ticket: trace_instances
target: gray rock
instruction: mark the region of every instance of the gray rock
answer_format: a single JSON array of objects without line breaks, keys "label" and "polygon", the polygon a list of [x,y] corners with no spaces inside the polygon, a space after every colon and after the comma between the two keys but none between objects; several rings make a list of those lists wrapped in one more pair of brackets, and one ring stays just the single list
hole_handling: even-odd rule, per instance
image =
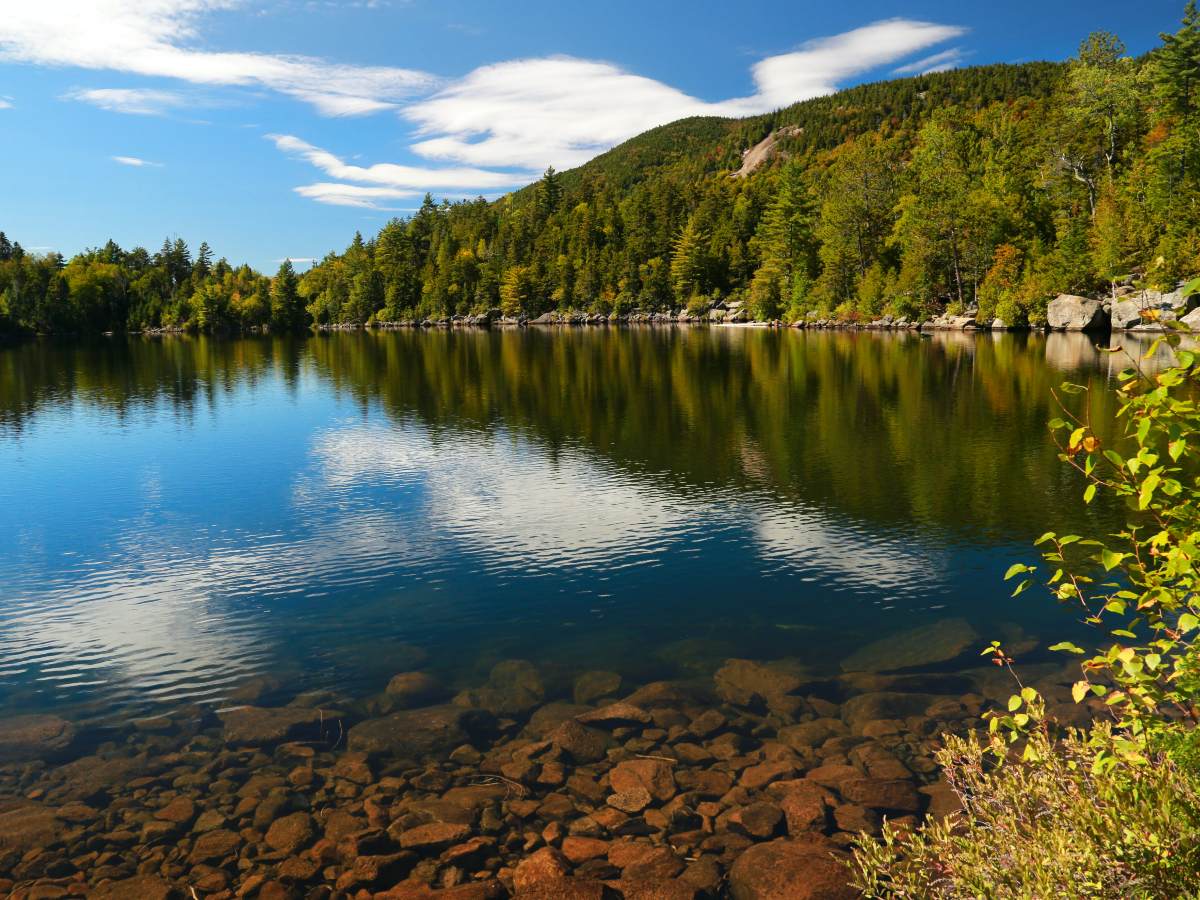
[{"label": "gray rock", "polygon": [[1062,294],[1049,303],[1047,314],[1048,326],[1054,330],[1077,331],[1088,331],[1103,330],[1109,326],[1108,316],[1101,301],[1073,295]]},{"label": "gray rock", "polygon": [[1183,324],[1187,326],[1192,332],[1200,332],[1200,306],[1178,320]]},{"label": "gray rock", "polygon": [[265,745],[303,738],[318,739],[322,721],[326,720],[332,725],[338,715],[315,709],[296,707],[274,708],[251,707],[247,706],[223,711],[219,715],[224,727],[224,736],[227,743],[234,745]]}]

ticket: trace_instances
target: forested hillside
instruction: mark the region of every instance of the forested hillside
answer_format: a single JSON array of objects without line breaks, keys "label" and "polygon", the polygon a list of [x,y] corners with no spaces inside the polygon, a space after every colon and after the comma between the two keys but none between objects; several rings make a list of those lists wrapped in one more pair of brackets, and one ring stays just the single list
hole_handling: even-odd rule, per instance
[{"label": "forested hillside", "polygon": [[[172,326],[208,329],[443,318],[498,307],[510,315],[572,310],[603,313],[707,308],[720,301],[744,300],[756,318],[923,316],[979,305],[981,317],[999,316],[1010,324],[1043,323],[1047,301],[1060,292],[1097,293],[1129,274],[1148,286],[1169,288],[1200,269],[1200,18],[1193,2],[1187,5],[1182,28],[1145,57],[1131,58],[1116,35],[1093,33],[1070,62],[984,66],[860,86],[747,120],[688,119],[648,131],[571,172],[557,173],[497,201],[426,202],[412,218],[392,221],[375,236],[332,254],[298,279],[287,265],[272,281],[169,243],[156,255],[109,246],[71,259],[32,258],[0,243],[0,326],[37,330],[94,330]],[[773,148],[753,171],[742,171],[742,154],[772,134]]]}]

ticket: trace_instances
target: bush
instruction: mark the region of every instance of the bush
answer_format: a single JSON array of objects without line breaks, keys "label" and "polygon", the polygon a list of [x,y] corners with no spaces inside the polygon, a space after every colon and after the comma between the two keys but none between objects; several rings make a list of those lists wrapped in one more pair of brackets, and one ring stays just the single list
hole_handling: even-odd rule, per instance
[{"label": "bush", "polygon": [[863,841],[856,851],[857,884],[868,897],[891,898],[1001,897],[1006,898],[1173,898],[1194,896],[1200,887],[1200,786],[1195,769],[1187,769],[1164,752],[1156,753],[1153,766],[1098,767],[1108,731],[1074,732],[1054,743],[1040,728],[1028,737],[1029,758],[997,765],[994,754],[1005,752],[1006,740],[995,734],[985,743],[974,737],[948,737],[938,759],[964,806],[962,813],[911,833],[887,825],[880,841]]},{"label": "bush", "polygon": [[[1108,633],[1108,646],[1092,654],[1065,640],[1049,649],[1083,657],[1073,699],[1110,712],[1112,721],[1062,735],[1044,716],[1044,701],[1035,689],[1025,687],[1009,701],[1007,712],[990,714],[988,737],[948,737],[938,760],[963,801],[964,811],[953,822],[930,823],[911,835],[888,826],[878,842],[865,837],[855,854],[859,884],[870,897],[1200,897],[1200,652],[1200,422],[1200,375],[1194,353],[1178,349],[1179,335],[1172,335],[1178,365],[1151,378],[1134,367],[1120,374],[1121,417],[1128,433],[1120,448],[1103,446],[1091,427],[1087,388],[1066,383],[1063,392],[1082,399],[1050,425],[1063,460],[1083,477],[1085,504],[1103,491],[1124,499],[1132,511],[1129,524],[1119,534],[1094,537],[1048,533],[1040,538],[1046,570],[1017,563],[1006,577],[1024,576],[1015,593],[1026,591],[1039,571],[1057,600],[1083,612],[1086,621]],[[996,642],[987,652],[1002,666],[1012,662]]]}]

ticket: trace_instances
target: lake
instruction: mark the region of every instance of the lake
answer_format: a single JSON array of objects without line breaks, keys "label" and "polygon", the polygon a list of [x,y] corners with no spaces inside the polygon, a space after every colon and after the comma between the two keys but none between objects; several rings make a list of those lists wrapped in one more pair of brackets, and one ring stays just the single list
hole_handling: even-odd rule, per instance
[{"label": "lake", "polygon": [[[1012,601],[1001,575],[1013,561],[1035,559],[1030,540],[1047,529],[1097,528],[1113,511],[1082,508],[1079,479],[1058,461],[1045,424],[1056,413],[1050,390],[1067,378],[1103,387],[1128,360],[1097,351],[1086,336],[782,331],[738,328],[529,329],[333,333],[305,338],[115,338],[85,343],[37,341],[0,349],[0,705],[11,712],[56,711],[76,721],[102,723],[198,702],[221,705],[245,680],[266,675],[296,690],[378,691],[414,646],[447,683],[470,684],[500,659],[519,658],[559,671],[610,669],[637,683],[701,669],[725,657],[799,657],[817,671],[832,671],[859,646],[940,618],[964,617],[986,637],[1069,628],[1072,619],[1036,590]],[[1112,395],[1101,389],[1095,399],[1099,419],[1112,418]]]}]

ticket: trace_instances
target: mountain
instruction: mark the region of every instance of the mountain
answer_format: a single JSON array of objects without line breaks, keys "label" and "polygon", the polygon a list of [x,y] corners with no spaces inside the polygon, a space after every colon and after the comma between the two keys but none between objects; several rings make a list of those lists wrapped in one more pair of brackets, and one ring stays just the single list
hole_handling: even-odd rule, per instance
[{"label": "mountain", "polygon": [[1131,58],[1115,35],[1096,32],[1069,62],[982,66],[861,85],[748,119],[689,118],[642,133],[570,172],[548,171],[540,181],[494,201],[425,202],[417,213],[328,256],[298,279],[286,264],[272,281],[224,262],[192,261],[186,246],[166,244],[158,254],[107,245],[66,262],[19,255],[0,237],[0,329],[39,330],[296,327],[439,319],[500,308],[506,315],[535,317],[548,311],[602,314],[732,308],[759,320],[835,317],[849,322],[889,314],[913,319],[974,309],[984,322],[996,317],[1011,326],[1044,324],[1048,301],[1060,293],[1106,295],[1143,286],[1170,289],[1200,268],[1200,15],[1189,12],[1181,30],[1144,57]]}]

